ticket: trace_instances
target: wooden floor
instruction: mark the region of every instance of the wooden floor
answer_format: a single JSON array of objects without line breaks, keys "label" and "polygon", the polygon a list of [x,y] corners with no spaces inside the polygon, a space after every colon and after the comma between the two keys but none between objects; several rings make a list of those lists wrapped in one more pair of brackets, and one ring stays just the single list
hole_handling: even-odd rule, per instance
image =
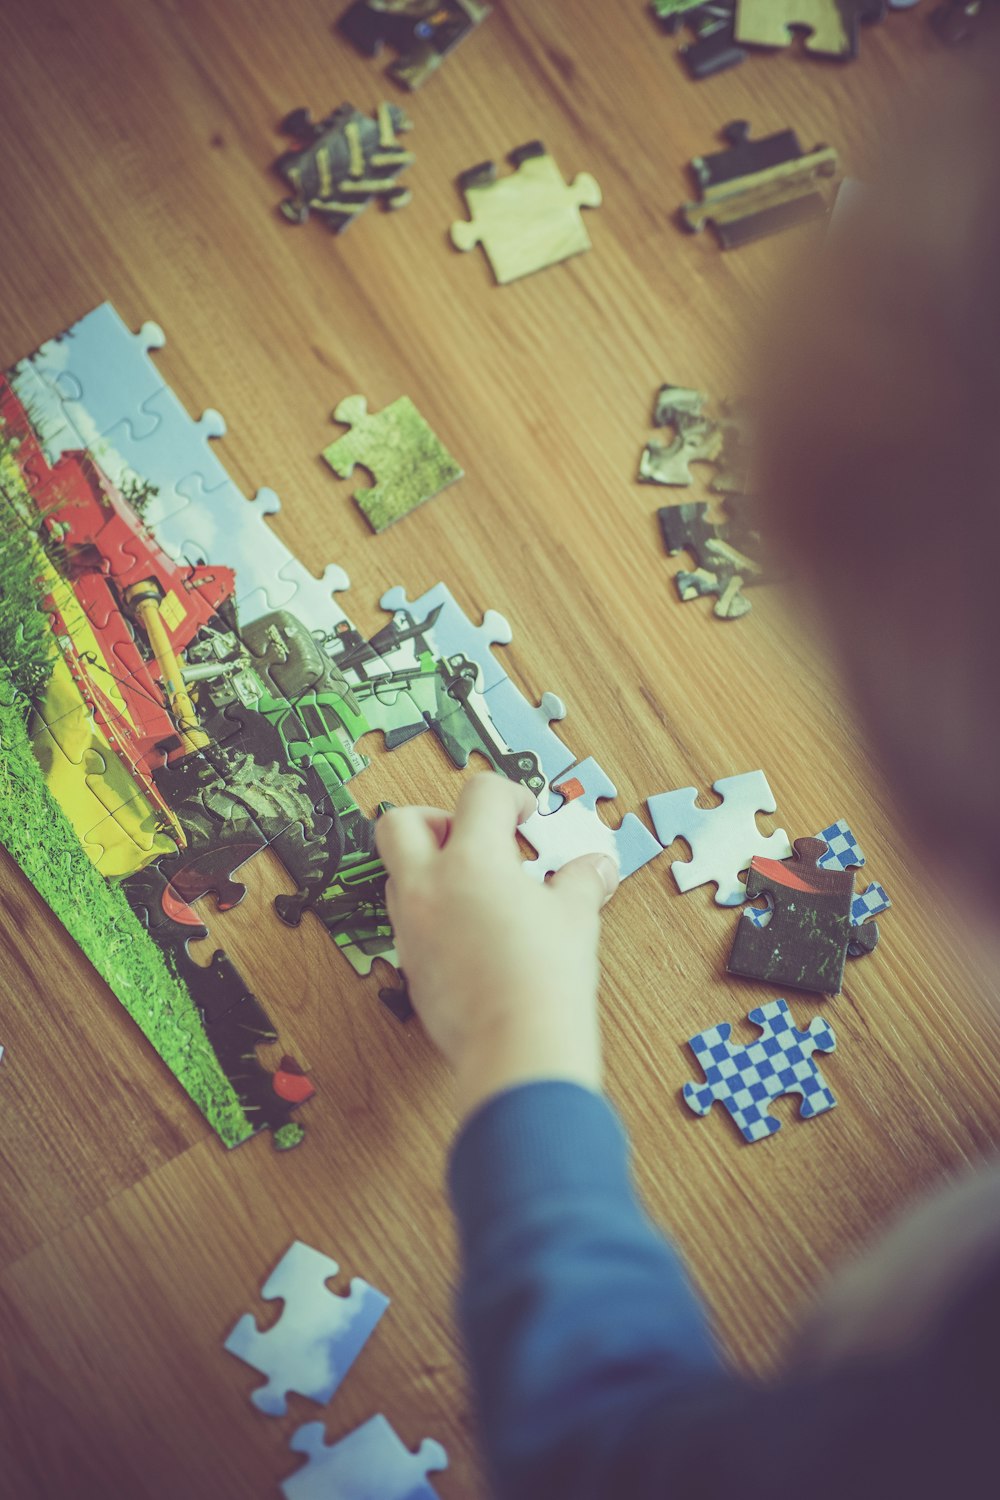
[{"label": "wooden floor", "polygon": [[[739,1018],[768,992],[721,977],[734,919],[702,890],[679,897],[663,857],[628,881],[607,916],[604,998],[611,1092],[635,1136],[638,1177],[653,1212],[682,1244],[736,1359],[765,1370],[818,1283],[916,1192],[987,1154],[1000,1135],[987,988],[932,870],[921,867],[829,667],[777,592],[757,592],[749,619],[723,625],[705,603],[679,604],[652,517],[664,493],[633,481],[654,390],[664,378],[724,394],[732,388],[753,320],[803,241],[790,234],[729,254],[673,228],[672,213],[689,191],[683,167],[733,117],[837,145],[850,172],[869,172],[887,120],[908,92],[929,96],[952,61],[928,33],[924,11],[894,13],[846,68],[766,55],[702,85],[689,82],[639,0],[509,0],[408,107],[414,121],[413,204],[395,217],[372,210],[341,240],[279,220],[275,123],[293,106],[373,105],[393,87],[330,33],[339,1],[6,0],[0,16],[4,184],[0,207],[0,364],[9,363],[107,297],[132,326],[155,317],[170,337],[157,363],[192,412],[216,405],[230,424],[221,456],[248,493],[268,483],[285,502],[275,528],[311,567],[339,561],[353,578],[347,608],[363,629],[381,623],[376,599],[394,581],[416,592],[443,577],[470,611],[502,608],[516,630],[504,663],[528,691],[558,690],[570,708],[563,732],[575,755],[595,755],[619,785],[618,816],[654,792],[764,766],[793,837],[847,814],[894,903],[877,954],[851,967],[839,1000],[794,1002],[799,1021],[820,1009],[837,1027],[839,1050],[823,1066],[840,1108],[749,1151],[724,1117],[695,1120],[677,1097],[691,1066],[684,1039],[715,1020]],[[286,1437],[317,1409],[295,1397],[286,1421],[262,1418],[246,1399],[257,1377],[221,1351],[222,1338],[292,1237],[315,1244],[392,1296],[394,1306],[326,1414],[331,1438],[383,1410],[410,1444],[434,1435],[452,1455],[441,1497],[481,1496],[470,1404],[450,1309],[456,1257],[441,1173],[454,1123],[446,1074],[416,1026],[399,1027],[315,927],[283,929],[270,907],[285,878],[275,862],[255,861],[244,907],[209,920],[316,1081],[303,1148],[280,1156],[261,1138],[228,1155],[6,855],[0,866],[0,1167],[0,1491],[16,1498],[113,1496],[229,1500],[268,1495],[293,1466]],[[588,169],[604,187],[604,208],[588,214],[593,253],[504,289],[495,288],[480,251],[460,257],[447,243],[459,171],[538,136],[569,176]],[[377,407],[408,392],[467,470],[465,481],[378,539],[316,456],[332,435],[329,408],[355,390]],[[453,801],[462,780],[428,737],[392,757],[381,753],[354,790],[368,811],[379,799]]]}]

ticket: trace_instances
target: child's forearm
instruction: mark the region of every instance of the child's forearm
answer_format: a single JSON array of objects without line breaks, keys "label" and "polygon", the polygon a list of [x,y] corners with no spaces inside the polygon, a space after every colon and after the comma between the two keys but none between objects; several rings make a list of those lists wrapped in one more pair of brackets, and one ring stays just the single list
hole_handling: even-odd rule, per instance
[{"label": "child's forearm", "polygon": [[499,1494],[525,1500],[613,1493],[598,1486],[600,1473],[614,1476],[624,1430],[638,1423],[651,1402],[664,1409],[672,1396],[681,1408],[708,1386],[727,1385],[703,1315],[675,1252],[650,1224],[635,1199],[629,1180],[625,1133],[605,1100],[569,1082],[528,1083],[488,1102],[465,1128],[452,1157],[451,1190],[462,1233],[464,1264],[461,1316],[476,1387],[485,1446]]}]

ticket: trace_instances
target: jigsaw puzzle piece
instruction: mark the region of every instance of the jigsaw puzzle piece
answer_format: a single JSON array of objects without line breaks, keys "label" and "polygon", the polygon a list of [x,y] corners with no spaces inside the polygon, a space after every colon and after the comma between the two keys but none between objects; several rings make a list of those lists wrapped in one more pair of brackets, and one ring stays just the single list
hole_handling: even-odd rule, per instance
[{"label": "jigsaw puzzle piece", "polygon": [[566,709],[561,699],[549,692],[544,693],[538,706],[531,704],[509,678],[504,678],[484,695],[486,710],[499,735],[513,751],[531,751],[537,759],[540,771],[547,784],[556,781],[574,762],[573,754],[551,728],[550,723],[565,719]]},{"label": "jigsaw puzzle piece", "polygon": [[437,1500],[437,1493],[428,1482],[428,1473],[447,1469],[448,1458],[442,1445],[426,1438],[416,1453],[407,1449],[385,1417],[379,1413],[333,1445],[326,1445],[323,1423],[309,1423],[297,1429],[290,1442],[291,1451],[308,1456],[308,1462],[281,1484],[284,1500]]},{"label": "jigsaw puzzle piece", "polygon": [[[819,189],[822,179],[833,176],[838,168],[837,151],[819,144],[812,153],[804,153],[794,131],[788,128],[758,140],[751,140],[747,121],[731,121],[721,132],[729,148],[692,159],[691,170],[701,194],[700,201],[683,204],[679,216],[682,227],[695,234],[712,224],[722,249],[730,249],[826,214],[828,205]],[[737,40],[743,40],[737,20]],[[832,9],[837,0],[829,0]]]},{"label": "jigsaw puzzle piece", "polygon": [[375,483],[369,488],[356,490],[352,497],[376,534],[384,530],[464,476],[462,470],[452,458],[408,396],[402,396],[376,414],[369,413],[365,396],[353,394],[340,402],[332,416],[351,430],[328,446],[321,456],[339,477],[347,479],[358,465],[370,472]]},{"label": "jigsaw puzzle piece", "polygon": [[540,141],[531,141],[510,153],[509,160],[515,170],[499,180],[492,160],[468,170],[457,181],[465,198],[471,220],[451,225],[452,243],[463,252],[482,244],[498,284],[503,285],[592,248],[580,210],[584,207],[598,208],[602,201],[601,188],[590,173],[579,173],[571,184],[565,183],[557,166]]},{"label": "jigsaw puzzle piece", "polygon": [[748,54],[735,42],[735,13],[738,0],[652,0],[652,8],[665,32],[672,35],[685,26],[694,39],[677,50],[688,73],[694,79],[703,79],[741,63]]},{"label": "jigsaw puzzle piece", "polygon": [[617,797],[617,788],[595,759],[589,758],[573,768],[571,776],[562,778],[552,789],[563,798],[561,805],[553,811],[540,810],[519,827],[519,833],[536,852],[538,858],[524,863],[531,879],[540,881],[583,854],[606,854],[616,863],[622,880],[662,852],[662,847],[634,814],[627,814],[617,830],[604,823],[597,813],[597,802]]},{"label": "jigsaw puzzle piece", "polygon": [[697,597],[717,596],[713,612],[719,619],[741,619],[752,607],[742,592],[744,588],[766,581],[764,568],[746,552],[746,544],[760,541],[745,525],[739,527],[729,522],[718,524],[708,521],[708,504],[697,502],[659,508],[657,515],[665,548],[670,557],[687,550],[699,563],[696,571],[680,570],[673,579],[682,602],[687,602]]},{"label": "jigsaw puzzle piece", "polygon": [[[63,418],[81,437],[81,446],[92,446],[124,419],[131,417],[141,431],[151,432],[157,423],[152,415],[141,417],[147,403],[165,388],[163,376],[148,356],[150,351],[162,348],[167,343],[163,330],[154,322],[145,322],[137,334],[130,331],[110,304],[103,303],[61,335],[47,342],[26,362],[60,403]],[[43,409],[46,415],[52,410],[48,402]]]},{"label": "jigsaw puzzle piece", "polygon": [[340,1271],[336,1260],[296,1240],[275,1267],[260,1293],[264,1300],[281,1299],[284,1305],[278,1321],[262,1333],[252,1315],[247,1313],[235,1324],[223,1347],[268,1377],[267,1383],[251,1393],[251,1400],[260,1412],[282,1417],[287,1411],[287,1395],[291,1390],[324,1405],[340,1386],[389,1304],[388,1299],[361,1279],[352,1279],[347,1297],[332,1293],[325,1284]]},{"label": "jigsaw puzzle piece", "polygon": [[786,48],[793,42],[793,28],[808,30],[804,50],[815,54],[849,59],[857,56],[860,23],[880,20],[884,12],[883,0],[739,0],[735,31],[736,40],[740,43],[770,48]]},{"label": "jigsaw puzzle piece", "polygon": [[281,123],[280,130],[296,140],[297,149],[286,151],[274,162],[274,168],[292,192],[278,207],[285,220],[297,226],[307,221],[311,211],[321,215],[331,233],[341,234],[374,198],[378,198],[386,209],[399,210],[409,202],[413,193],[399,181],[399,174],[414,162],[413,154],[403,148],[397,136],[412,129],[412,123],[400,107],[384,102],[378,106],[374,120],[345,103],[317,123],[307,109],[294,109]]},{"label": "jigsaw puzzle piece", "polygon": [[673,861],[670,867],[679,891],[686,892],[709,881],[717,884],[715,903],[728,906],[740,905],[748,895],[738,873],[747,868],[755,855],[765,855],[774,861],[789,858],[793,849],[783,828],[765,837],[756,826],[757,813],[775,813],[777,805],[763,771],[759,770],[717,780],[713,790],[724,799],[720,807],[705,810],[696,806],[697,789],[689,788],[658,794],[646,800],[658,840],[664,847],[681,837],[691,846],[692,858],[687,861]]},{"label": "jigsaw puzzle piece", "polygon": [[490,12],[490,6],[478,0],[408,0],[401,4],[396,0],[356,0],[340,17],[335,28],[367,58],[377,57],[385,45],[392,48],[400,55],[388,68],[389,74],[403,87],[416,91],[440,66],[446,57]]},{"label": "jigsaw puzzle piece", "polygon": [[648,442],[641,455],[638,477],[641,482],[654,483],[670,486],[690,486],[693,481],[690,465],[695,462],[717,463],[722,453],[723,435],[719,424],[707,416],[704,409],[709,398],[702,392],[667,383],[660,387],[654,402],[653,425],[658,427],[669,426],[675,430],[670,442]]},{"label": "jigsaw puzzle piece", "polygon": [[796,1030],[785,1000],[779,998],[749,1013],[748,1020],[762,1031],[759,1039],[743,1047],[731,1043],[731,1026],[724,1022],[697,1035],[688,1042],[704,1072],[705,1083],[685,1083],[682,1097],[693,1112],[704,1117],[716,1101],[722,1103],[749,1144],[778,1132],[782,1123],[768,1112],[769,1101],[787,1094],[801,1095],[800,1118],[811,1118],[834,1107],[836,1102],[813,1057],[814,1052],[831,1053],[837,1047],[832,1027],[815,1017],[806,1031]]},{"label": "jigsaw puzzle piece", "polygon": [[108,429],[106,436],[108,448],[102,448],[102,465],[116,486],[128,485],[130,473],[154,489],[144,507],[146,523],[153,530],[191,504],[183,488],[190,480],[197,480],[202,490],[210,492],[229,483],[227,472],[211,450],[209,440],[224,437],[227,425],[215,409],[207,409],[197,421],[192,419],[172,391],[165,386]]},{"label": "jigsaw puzzle piece", "polygon": [[473,625],[444,583],[439,583],[413,602],[409,600],[403,587],[396,585],[381,596],[380,605],[387,612],[404,615],[404,624],[424,620],[435,610],[439,610],[433,625],[433,643],[439,655],[444,657],[463,656],[477,663],[481,670],[480,691],[485,694],[506,678],[506,672],[493,655],[491,649],[495,645],[509,645],[513,633],[508,621],[495,610],[486,610],[481,625]]},{"label": "jigsaw puzzle piece", "polygon": [[[728,966],[729,973],[826,994],[837,994],[841,988],[848,941],[850,937],[854,873],[834,867],[824,868],[818,863],[827,846],[818,839],[798,839],[794,845],[794,859],[786,862],[754,856],[750,864],[745,893],[752,899],[766,895],[772,908],[770,920],[764,925],[741,914]],[[874,946],[873,936],[864,940]]]}]

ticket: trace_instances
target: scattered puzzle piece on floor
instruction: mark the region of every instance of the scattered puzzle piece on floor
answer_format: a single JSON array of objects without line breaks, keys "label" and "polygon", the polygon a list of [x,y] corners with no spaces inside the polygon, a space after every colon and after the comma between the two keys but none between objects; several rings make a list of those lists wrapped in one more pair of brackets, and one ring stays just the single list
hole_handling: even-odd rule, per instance
[{"label": "scattered puzzle piece on floor", "polygon": [[279,1261],[262,1289],[263,1300],[282,1299],[283,1307],[278,1321],[262,1333],[252,1315],[247,1313],[235,1324],[223,1347],[268,1377],[267,1383],[251,1393],[251,1401],[262,1413],[282,1417],[287,1409],[287,1395],[291,1390],[324,1405],[339,1387],[388,1306],[388,1299],[361,1279],[352,1279],[348,1296],[333,1294],[325,1284],[340,1271],[335,1260],[297,1240]]},{"label": "scattered puzzle piece on floor", "polygon": [[394,80],[407,89],[416,90],[441,66],[445,57],[489,15],[491,7],[480,0],[356,0],[340,17],[336,27],[364,56],[375,58],[386,45],[400,54],[387,70]]},{"label": "scattered puzzle piece on floor", "polygon": [[721,806],[706,809],[696,806],[697,789],[691,787],[652,796],[646,801],[658,840],[665,846],[682,837],[693,850],[689,861],[674,860],[670,867],[679,891],[686,892],[709,881],[717,884],[715,903],[728,906],[740,905],[748,894],[738,877],[755,856],[763,855],[777,861],[789,857],[793,849],[783,828],[764,837],[755,823],[757,813],[775,813],[777,805],[763,771],[759,770],[717,780],[713,789],[723,800]]},{"label": "scattered puzzle piece on floor", "polygon": [[307,1455],[309,1462],[282,1482],[284,1500],[437,1500],[437,1494],[428,1481],[428,1473],[447,1469],[447,1454],[439,1443],[425,1438],[416,1454],[408,1449],[383,1415],[376,1415],[335,1444],[326,1446],[323,1424],[317,1421],[298,1428],[290,1442],[291,1451]]},{"label": "scattered puzzle piece on floor", "polygon": [[730,495],[723,501],[728,519],[718,523],[708,521],[708,505],[703,501],[659,508],[657,517],[667,554],[674,557],[684,550],[698,563],[695,569],[681,569],[674,576],[675,586],[682,602],[708,596],[715,597],[713,613],[716,618],[731,620],[743,618],[752,606],[742,590],[771,581],[764,563],[760,561],[762,542],[756,519],[756,504],[746,496]]},{"label": "scattered puzzle piece on floor", "polygon": [[[866,860],[858,842],[845,819],[839,819],[814,836],[827,845],[826,852],[818,859],[820,869],[845,871],[865,866]],[[890,908],[891,902],[884,888],[878,882],[872,882],[862,891],[854,895],[851,906],[851,928],[861,927],[865,922]],[[847,957],[857,958],[873,950],[877,942],[877,927],[871,935],[865,934],[862,939],[853,934],[848,944]],[[750,922],[759,927],[767,927],[771,918],[771,908],[759,909],[748,905],[744,914]]]},{"label": "scattered puzzle piece on floor", "polygon": [[341,401],[333,413],[334,419],[352,429],[323,450],[324,461],[342,478],[348,478],[358,464],[368,470],[376,481],[372,487],[355,491],[353,498],[375,532],[380,533],[463,476],[463,471],[447,452],[408,396],[402,396],[377,413],[369,413],[365,397],[356,394]]},{"label": "scattered puzzle piece on floor", "polygon": [[696,1114],[705,1116],[716,1101],[724,1105],[748,1144],[774,1134],[782,1124],[768,1112],[769,1101],[788,1094],[801,1095],[799,1118],[810,1118],[835,1107],[836,1102],[813,1057],[814,1052],[829,1053],[836,1049],[834,1033],[827,1023],[815,1017],[805,1032],[796,1029],[785,1000],[779,998],[749,1013],[748,1020],[761,1030],[760,1038],[745,1046],[732,1044],[730,1023],[721,1023],[690,1039],[689,1044],[705,1074],[705,1083],[685,1083],[683,1099]]},{"label": "scattered puzzle piece on floor", "polygon": [[387,103],[379,104],[374,121],[346,102],[317,123],[306,109],[296,109],[283,120],[280,131],[296,139],[298,149],[282,153],[273,166],[293,192],[280,206],[281,213],[291,224],[304,224],[312,211],[321,216],[332,233],[339,234],[349,226],[374,197],[390,210],[405,207],[413,192],[399,181],[399,173],[414,162],[413,154],[400,145],[398,135],[413,129],[409,119],[400,107]]},{"label": "scattered puzzle piece on floor", "polygon": [[[827,846],[819,839],[798,839],[794,845],[795,859],[786,862],[757,856],[750,863],[745,892],[750,900],[767,895],[771,918],[764,924],[741,913],[727,971],[741,976],[831,995],[840,992],[848,946],[852,936],[853,871],[832,865],[825,868],[818,864]],[[876,923],[853,929],[855,943],[862,948],[873,948],[879,936]]]},{"label": "scattered puzzle piece on floor", "polygon": [[794,31],[803,30],[808,32],[804,45],[806,51],[816,55],[849,59],[858,56],[860,22],[880,20],[885,11],[881,0],[737,0],[735,38],[738,43],[775,49],[789,47],[794,39]]},{"label": "scattered puzzle piece on floor", "polygon": [[498,284],[504,285],[592,248],[580,211],[584,207],[598,208],[603,200],[597,181],[588,173],[581,173],[569,184],[565,183],[556,164],[539,140],[518,147],[508,158],[515,171],[498,179],[495,162],[485,162],[464,173],[457,181],[470,213],[470,222],[456,222],[451,229],[452,243],[463,252],[482,244]]},{"label": "scattered puzzle piece on floor", "polygon": [[723,403],[720,417],[711,417],[707,411],[708,396],[699,391],[665,383],[659,388],[654,403],[653,426],[674,428],[674,437],[668,442],[652,441],[646,444],[640,459],[638,477],[640,481],[671,486],[690,486],[694,479],[689,465],[694,462],[709,462],[717,469],[709,488],[720,494],[745,493],[749,486],[749,444],[745,415],[732,403]]},{"label": "scattered puzzle piece on floor", "polygon": [[757,141],[750,141],[747,121],[734,121],[721,131],[728,149],[693,159],[690,166],[701,195],[698,203],[686,203],[679,212],[682,226],[696,233],[711,223],[723,249],[730,249],[827,213],[828,204],[819,189],[822,179],[834,176],[839,166],[835,149],[818,145],[810,154],[803,153],[795,132],[789,128]]},{"label": "scattered puzzle piece on floor", "polygon": [[740,64],[746,57],[746,52],[735,41],[735,15],[737,0],[651,0],[651,8],[665,31],[672,35],[683,27],[691,33],[693,39],[679,48],[678,52],[689,75],[696,80],[703,79]]}]

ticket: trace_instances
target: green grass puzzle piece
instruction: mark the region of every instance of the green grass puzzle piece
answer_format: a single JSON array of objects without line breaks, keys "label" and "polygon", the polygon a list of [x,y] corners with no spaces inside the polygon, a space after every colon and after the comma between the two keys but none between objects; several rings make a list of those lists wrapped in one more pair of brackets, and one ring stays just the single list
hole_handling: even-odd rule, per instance
[{"label": "green grass puzzle piece", "polygon": [[462,468],[451,457],[409,398],[404,395],[377,413],[369,413],[365,396],[355,394],[342,400],[333,413],[334,419],[352,429],[327,447],[322,456],[337,475],[346,479],[358,465],[370,471],[375,480],[373,487],[355,491],[353,498],[375,532],[383,531],[463,476]]}]

